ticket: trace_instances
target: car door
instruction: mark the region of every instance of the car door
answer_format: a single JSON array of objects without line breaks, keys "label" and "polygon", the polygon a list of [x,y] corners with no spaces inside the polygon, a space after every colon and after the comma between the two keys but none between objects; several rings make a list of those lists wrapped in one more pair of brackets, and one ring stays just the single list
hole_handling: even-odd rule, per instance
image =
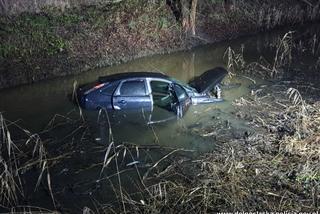
[{"label": "car door", "polygon": [[168,81],[165,81],[160,79],[156,79],[150,78],[148,82],[151,91],[153,107],[151,118],[149,124],[164,122],[172,119],[176,118],[176,107],[175,107],[178,102],[178,101],[172,89],[172,83]]},{"label": "car door", "polygon": [[115,92],[113,96],[112,102],[114,110],[142,110],[151,111],[152,106],[150,94],[147,89],[145,80],[143,79],[132,79],[130,80],[125,80],[121,82],[119,86]]},{"label": "car door", "polygon": [[174,83],[172,86],[176,97],[178,101],[178,105],[176,105],[176,113],[178,117],[182,117],[188,109],[191,104],[191,100],[184,88],[178,84]]}]

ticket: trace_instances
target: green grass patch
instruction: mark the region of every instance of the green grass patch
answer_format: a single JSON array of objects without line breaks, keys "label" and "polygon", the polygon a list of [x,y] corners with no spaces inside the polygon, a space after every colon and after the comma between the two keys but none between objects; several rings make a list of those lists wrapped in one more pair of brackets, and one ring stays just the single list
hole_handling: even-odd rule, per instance
[{"label": "green grass patch", "polygon": [[66,16],[57,17],[56,19],[45,14],[39,14],[35,15],[27,14],[23,14],[17,17],[5,18],[0,19],[0,24],[2,27],[0,33],[3,42],[0,47],[0,57],[5,58],[11,57],[18,58],[25,58],[37,56],[50,56],[58,53],[64,50],[68,47],[67,41],[56,33],[55,30],[59,25],[59,23],[70,23],[79,20],[70,15],[68,19]]},{"label": "green grass patch", "polygon": [[17,51],[15,50],[19,49],[15,46],[8,44],[0,44],[0,57],[6,58],[10,56],[11,55],[13,55],[11,54]]}]

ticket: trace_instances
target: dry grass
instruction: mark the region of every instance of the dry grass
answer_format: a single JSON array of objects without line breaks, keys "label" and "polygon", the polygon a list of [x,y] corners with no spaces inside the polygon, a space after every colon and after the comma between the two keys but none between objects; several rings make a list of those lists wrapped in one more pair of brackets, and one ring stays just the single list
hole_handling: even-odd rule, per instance
[{"label": "dry grass", "polygon": [[241,53],[237,53],[230,47],[227,48],[224,54],[224,58],[227,59],[227,70],[228,70],[230,75],[232,76],[237,71],[241,70],[245,68],[246,63],[243,56],[244,46],[242,46],[240,52]]},{"label": "dry grass", "polygon": [[272,75],[276,74],[279,72],[278,69],[285,66],[287,67],[291,65],[292,61],[292,52],[294,44],[293,41],[293,33],[295,32],[290,31],[285,34],[284,34],[283,38],[279,41],[277,47],[273,65],[272,70]]},{"label": "dry grass", "polygon": [[[318,56],[320,48],[318,36],[317,34],[311,31],[299,36],[294,31],[290,31],[280,36],[272,38],[274,39],[269,39],[267,43],[262,46],[265,48],[274,48],[274,57],[266,59],[264,56],[260,56],[259,61],[247,62],[243,57],[245,49],[243,45],[239,51],[232,50],[230,47],[226,49],[224,56],[227,68],[233,73],[239,73],[257,76],[267,79],[271,78],[275,79],[280,78],[285,72],[289,72],[294,69],[292,65],[298,67],[310,70],[310,69],[318,70],[320,62]],[[315,58],[315,61],[309,67],[301,63],[307,55],[311,58]],[[309,54],[314,56],[309,56]]]},{"label": "dry grass", "polygon": [[3,206],[11,206],[15,205],[18,201],[19,197],[23,195],[23,190],[20,179],[19,175],[17,172],[18,168],[18,164],[17,156],[19,152],[18,148],[16,146],[13,142],[11,138],[10,132],[8,131],[7,126],[2,114],[0,114],[0,135],[1,145],[0,143],[1,153],[0,159],[1,167],[0,176],[1,180],[0,187],[0,201]]},{"label": "dry grass", "polygon": [[[32,189],[31,183],[33,186],[34,192],[37,193],[39,186],[43,188],[47,187],[47,191],[51,198],[53,207],[56,208],[56,202],[54,196],[50,171],[50,168],[66,157],[68,154],[59,155],[53,154],[49,154],[47,150],[47,142],[43,142],[39,134],[31,134],[28,130],[24,129],[17,124],[16,123],[5,120],[2,114],[0,114],[0,162],[0,194],[0,207],[13,212],[29,212],[33,211],[44,212],[48,212],[48,210],[36,207],[28,206],[24,206],[24,200],[29,197],[30,192],[26,191],[26,189]],[[34,176],[38,176],[35,185],[30,178],[28,180],[26,176],[29,172],[35,172]],[[12,130],[15,135],[11,136]]]}]

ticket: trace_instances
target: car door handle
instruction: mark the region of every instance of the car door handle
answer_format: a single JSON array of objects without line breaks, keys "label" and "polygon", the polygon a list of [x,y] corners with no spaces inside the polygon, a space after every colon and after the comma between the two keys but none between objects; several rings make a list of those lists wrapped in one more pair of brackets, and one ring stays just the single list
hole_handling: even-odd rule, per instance
[{"label": "car door handle", "polygon": [[118,101],[119,104],[125,105],[127,102],[128,101],[122,100]]}]

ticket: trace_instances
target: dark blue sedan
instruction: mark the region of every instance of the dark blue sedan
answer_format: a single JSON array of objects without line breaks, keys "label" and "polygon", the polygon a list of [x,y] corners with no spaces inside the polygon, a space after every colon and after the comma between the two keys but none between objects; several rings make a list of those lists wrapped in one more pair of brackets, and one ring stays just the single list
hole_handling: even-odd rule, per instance
[{"label": "dark blue sedan", "polygon": [[170,112],[174,112],[177,117],[182,117],[191,104],[211,103],[221,101],[221,94],[220,83],[227,73],[224,68],[218,67],[205,72],[200,76],[192,80],[188,85],[181,82],[161,73],[147,72],[139,72],[121,73],[103,77],[99,77],[98,81],[79,87],[77,91],[78,102],[81,107],[85,109],[92,110],[106,109],[107,110],[141,111],[152,112],[154,108],[160,108]]}]

